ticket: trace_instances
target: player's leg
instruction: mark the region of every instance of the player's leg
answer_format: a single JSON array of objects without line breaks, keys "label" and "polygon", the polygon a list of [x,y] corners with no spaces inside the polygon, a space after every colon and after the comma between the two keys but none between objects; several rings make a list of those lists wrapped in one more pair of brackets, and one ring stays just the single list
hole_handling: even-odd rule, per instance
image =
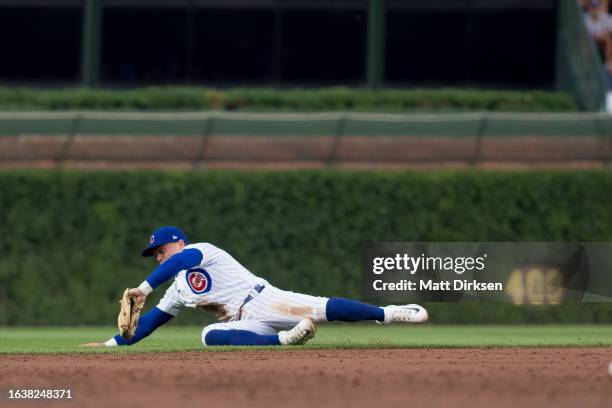
[{"label": "player's leg", "polygon": [[330,298],[326,304],[326,319],[329,321],[336,321],[353,322],[373,320],[376,321],[384,321],[384,309],[380,307],[345,298]]},{"label": "player's leg", "polygon": [[290,345],[303,344],[314,336],[316,331],[314,324],[311,319],[302,319],[294,327],[289,330],[278,332],[268,325],[262,322],[254,320],[246,320],[214,324],[205,327],[202,333],[202,342],[205,346],[222,345],[244,346],[249,345]]},{"label": "player's leg", "polygon": [[426,310],[421,306],[414,304],[399,306],[393,305],[384,307],[380,307],[371,305],[350,299],[342,298],[330,298],[326,305],[326,317],[328,321],[338,321],[353,322],[373,320],[381,324],[389,324],[393,322],[422,323],[428,320],[428,315]]},{"label": "player's leg", "polygon": [[325,308],[328,299],[323,297],[317,297],[281,290],[271,285],[266,285],[263,291],[242,306],[241,321],[248,320],[254,320],[263,322],[274,329],[281,331],[291,329],[304,319],[309,319],[315,323],[327,321]]},{"label": "player's leg", "polygon": [[312,296],[283,290],[267,285],[262,292],[245,306],[244,315],[248,318],[262,321],[279,330],[293,326],[303,318],[310,318],[316,323],[328,321],[343,321],[347,322],[370,321],[376,321],[382,324],[388,324],[394,322],[401,322],[420,323],[426,321],[428,317],[425,309],[418,305],[392,306],[380,307],[345,298],[329,298]]},{"label": "player's leg", "polygon": [[205,327],[202,332],[202,342],[205,346],[220,345],[281,345],[278,337],[278,333],[272,328],[263,323],[256,321],[235,321],[233,322],[211,324]]}]

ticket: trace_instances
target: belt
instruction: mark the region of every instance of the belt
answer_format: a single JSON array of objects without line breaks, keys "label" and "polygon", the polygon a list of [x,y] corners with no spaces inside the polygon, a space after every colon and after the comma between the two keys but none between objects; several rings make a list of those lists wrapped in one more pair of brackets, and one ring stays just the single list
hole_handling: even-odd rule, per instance
[{"label": "belt", "polygon": [[[238,311],[238,320],[241,320],[242,312],[243,307],[255,297],[255,294],[249,294],[244,300]],[[261,285],[259,284],[255,286],[254,285],[253,290],[258,294],[262,292],[265,287],[265,285]]]}]

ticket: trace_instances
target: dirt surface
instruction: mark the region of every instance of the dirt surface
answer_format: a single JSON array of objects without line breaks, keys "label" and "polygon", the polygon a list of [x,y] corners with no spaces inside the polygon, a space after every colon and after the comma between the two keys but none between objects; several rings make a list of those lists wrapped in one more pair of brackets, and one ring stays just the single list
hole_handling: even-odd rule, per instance
[{"label": "dirt surface", "polygon": [[[607,365],[612,359],[612,348],[510,348],[500,349],[338,350],[174,353],[117,355],[113,354],[46,356],[12,355],[0,357],[0,407],[157,407],[271,407],[282,403],[292,407],[375,407],[471,407],[512,406],[599,407],[608,406],[612,398],[612,380],[607,373]],[[73,399],[64,401],[24,400],[8,400],[8,390],[15,388],[55,388],[72,390]]]}]

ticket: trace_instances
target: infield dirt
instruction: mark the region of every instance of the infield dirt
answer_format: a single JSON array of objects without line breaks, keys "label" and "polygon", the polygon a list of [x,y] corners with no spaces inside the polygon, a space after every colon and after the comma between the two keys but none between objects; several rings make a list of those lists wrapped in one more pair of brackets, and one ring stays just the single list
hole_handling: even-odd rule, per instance
[{"label": "infield dirt", "polygon": [[[607,373],[607,365],[612,359],[612,348],[505,348],[495,349],[316,350],[137,354],[37,355],[5,355],[0,357],[0,407],[119,407],[235,407],[266,408],[284,403],[292,407],[396,407],[419,406],[436,407],[545,406],[568,407],[606,407],[612,400],[612,380]],[[72,389],[73,400],[53,401],[8,399],[8,389]]]}]

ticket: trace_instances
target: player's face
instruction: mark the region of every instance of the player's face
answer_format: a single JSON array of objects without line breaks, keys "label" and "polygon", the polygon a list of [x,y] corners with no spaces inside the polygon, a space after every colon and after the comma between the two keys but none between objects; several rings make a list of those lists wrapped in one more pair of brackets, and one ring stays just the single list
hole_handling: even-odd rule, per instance
[{"label": "player's face", "polygon": [[183,241],[181,240],[177,242],[168,243],[160,246],[155,249],[153,253],[156,260],[159,264],[161,264],[174,255],[182,251],[185,245]]}]

